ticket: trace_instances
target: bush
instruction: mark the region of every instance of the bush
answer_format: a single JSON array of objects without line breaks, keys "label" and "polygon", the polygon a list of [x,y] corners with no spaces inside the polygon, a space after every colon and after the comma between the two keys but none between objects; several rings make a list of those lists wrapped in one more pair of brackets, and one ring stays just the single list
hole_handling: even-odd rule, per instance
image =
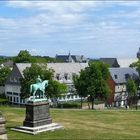
[{"label": "bush", "polygon": [[0,98],[0,104],[4,104],[8,103],[8,100],[6,99]]},{"label": "bush", "polygon": [[56,107],[61,108],[80,108],[80,104],[77,102],[67,102],[63,103],[58,103],[58,106]]}]

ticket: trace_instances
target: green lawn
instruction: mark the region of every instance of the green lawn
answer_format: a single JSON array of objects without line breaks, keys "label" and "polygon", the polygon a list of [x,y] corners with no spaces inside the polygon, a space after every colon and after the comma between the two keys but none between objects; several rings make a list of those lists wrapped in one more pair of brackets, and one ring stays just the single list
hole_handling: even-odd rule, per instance
[{"label": "green lawn", "polygon": [[21,108],[3,107],[1,105],[0,109],[5,117],[7,121],[6,126],[9,140],[10,139],[29,139],[27,140],[34,139],[38,140],[41,139],[61,139],[59,140],[66,139],[72,140],[75,139],[112,139],[110,140],[119,139],[140,139],[140,111],[130,110],[132,111],[118,110],[106,110],[102,111],[88,110],[65,110],[51,109],[51,114],[53,121],[54,122],[58,123],[64,126],[64,129],[53,131],[55,132],[47,132],[36,135],[31,135],[23,133],[12,131],[9,128],[21,125],[25,117],[25,109]]}]

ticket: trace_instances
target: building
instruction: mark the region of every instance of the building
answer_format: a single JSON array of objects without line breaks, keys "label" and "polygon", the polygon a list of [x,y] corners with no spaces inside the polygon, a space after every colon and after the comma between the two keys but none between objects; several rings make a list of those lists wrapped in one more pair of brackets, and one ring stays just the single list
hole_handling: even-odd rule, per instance
[{"label": "building", "polygon": [[137,53],[137,58],[140,58],[140,46],[139,49]]},{"label": "building", "polygon": [[120,67],[119,62],[118,64],[117,58],[100,58],[99,60],[104,63],[109,65],[109,67]]},{"label": "building", "polygon": [[117,58],[118,63],[120,66],[120,67],[124,68],[127,67],[131,67],[129,66],[133,63],[136,63],[138,60],[138,58]]},{"label": "building", "polygon": [[110,78],[108,82],[109,86],[111,90],[111,94],[108,100],[108,103],[112,105],[112,106],[121,107],[125,106],[127,102],[127,98],[128,94],[126,90],[126,84],[129,77],[130,79],[130,77],[135,80],[139,77],[139,76],[138,72],[135,69],[131,68],[109,68],[110,74]]},{"label": "building", "polygon": [[[16,63],[13,68],[12,72],[11,73],[8,77],[5,84],[5,94],[9,101],[9,102],[17,104],[24,104],[26,103],[28,99],[21,99],[20,96],[20,87],[21,89],[20,82],[20,78],[24,77],[23,76],[23,70],[27,69],[25,68],[31,66],[31,63]],[[58,81],[67,85],[69,90],[69,92],[68,94],[72,92],[73,89],[74,91],[73,80],[73,75],[78,74],[81,70],[82,69],[86,69],[84,68],[88,66],[88,63],[48,63],[47,66],[55,71],[54,74],[54,79]],[[80,97],[76,96],[78,97],[73,97],[74,99]],[[69,99],[71,99],[70,97]]]},{"label": "building", "polygon": [[56,55],[56,60],[59,61],[69,63],[87,63],[88,61],[88,59],[82,55],[71,55],[70,53],[67,55]]}]

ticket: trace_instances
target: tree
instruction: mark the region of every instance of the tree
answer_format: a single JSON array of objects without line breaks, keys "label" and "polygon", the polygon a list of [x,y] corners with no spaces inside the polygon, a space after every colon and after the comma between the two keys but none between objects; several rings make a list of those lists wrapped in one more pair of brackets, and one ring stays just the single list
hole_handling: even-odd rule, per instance
[{"label": "tree", "polygon": [[11,71],[9,67],[3,67],[1,68],[0,69],[0,86],[4,86],[6,79]]},{"label": "tree", "polygon": [[127,103],[128,101],[129,106],[131,106],[131,104],[135,104],[136,106],[136,110],[137,108],[137,88],[135,83],[133,79],[129,78],[127,81],[126,85],[128,94]]},{"label": "tree", "polygon": [[26,50],[21,50],[17,56],[13,58],[13,61],[16,63],[28,63],[32,61],[33,61],[31,56],[29,52]]},{"label": "tree", "polygon": [[109,77],[109,73],[108,66],[102,62],[96,61],[94,62],[89,63],[89,67],[87,67],[83,70],[81,70],[80,74],[76,79],[75,77],[74,84],[77,92],[80,96],[84,97],[89,95],[90,98],[92,103],[92,110],[93,108],[94,100],[97,99],[103,99],[105,100],[107,98],[108,94],[110,91],[109,86],[108,88],[107,82],[106,82]]},{"label": "tree", "polygon": [[76,90],[78,94],[81,98],[81,109],[82,107],[82,100],[83,102],[82,98],[87,96],[86,91],[85,93],[86,89],[86,83],[84,79],[85,77],[85,72],[86,71],[82,70],[81,69],[80,76],[76,75],[73,77],[74,85]]},{"label": "tree", "polygon": [[49,84],[46,90],[47,96],[51,98],[54,98],[57,97],[55,98],[59,97],[62,93],[66,93],[67,89],[66,85],[58,82],[59,81],[53,80],[51,79],[49,82]]},{"label": "tree", "polygon": [[61,94],[64,90],[65,92],[66,86],[62,84],[61,84],[54,80],[53,81],[53,77],[54,71],[52,69],[48,69],[47,66],[48,65],[42,64],[38,65],[36,64],[32,64],[31,67],[27,67],[23,72],[24,77],[22,78],[21,79],[21,98],[26,98],[30,96],[29,89],[30,89],[30,85],[36,82],[37,81],[35,81],[38,75],[40,75],[42,80],[49,80],[49,86],[45,89],[47,90],[45,90],[48,97],[58,97],[60,93]]}]

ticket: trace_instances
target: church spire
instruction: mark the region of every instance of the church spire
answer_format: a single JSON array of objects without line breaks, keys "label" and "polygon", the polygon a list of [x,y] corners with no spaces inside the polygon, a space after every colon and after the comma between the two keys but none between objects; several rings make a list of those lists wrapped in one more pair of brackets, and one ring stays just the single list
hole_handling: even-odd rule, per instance
[{"label": "church spire", "polygon": [[69,49],[68,60],[68,62],[72,62],[72,59],[71,54]]},{"label": "church spire", "polygon": [[137,58],[140,58],[140,48],[139,46],[139,51],[137,53]]}]

